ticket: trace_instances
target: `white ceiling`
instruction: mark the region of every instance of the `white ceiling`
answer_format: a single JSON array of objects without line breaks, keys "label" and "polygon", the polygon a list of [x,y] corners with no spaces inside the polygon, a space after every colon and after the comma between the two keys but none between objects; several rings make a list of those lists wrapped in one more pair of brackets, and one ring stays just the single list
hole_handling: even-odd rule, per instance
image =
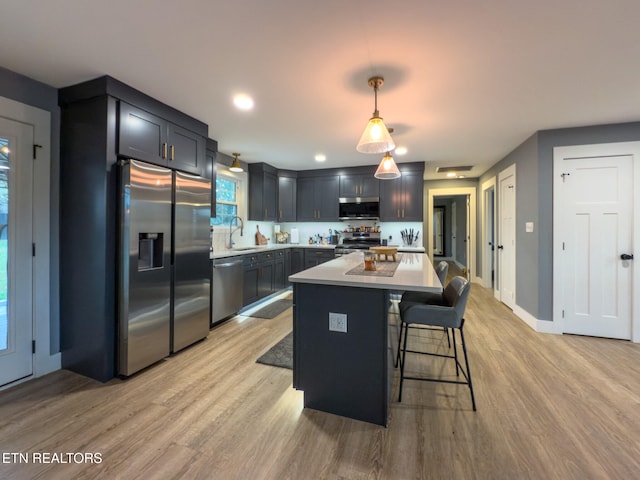
[{"label": "white ceiling", "polygon": [[[394,127],[396,144],[406,146],[409,152],[397,162],[427,161],[426,178],[439,178],[433,172],[437,166],[474,165],[468,176],[478,176],[537,130],[640,120],[640,57],[637,52],[640,3],[636,0],[408,0],[388,1],[375,0],[2,0],[2,27],[0,31],[0,65],[58,88],[108,74],[208,124],[210,137],[218,140],[221,153],[238,151],[245,162],[266,162],[279,168],[304,169],[377,164],[380,156],[357,153],[354,147],[373,109],[373,90],[366,84],[370,75],[382,75],[386,82],[379,92],[378,107],[388,126]],[[240,112],[232,105],[232,96],[239,91],[253,95],[257,107],[251,112]],[[328,157],[321,165],[312,159],[320,151]]]}]

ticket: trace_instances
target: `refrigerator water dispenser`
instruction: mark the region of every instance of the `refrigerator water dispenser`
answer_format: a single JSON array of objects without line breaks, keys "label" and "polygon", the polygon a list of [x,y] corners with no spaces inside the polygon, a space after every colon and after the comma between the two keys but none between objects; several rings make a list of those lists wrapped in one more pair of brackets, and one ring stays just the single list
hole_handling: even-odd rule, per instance
[{"label": "refrigerator water dispenser", "polygon": [[144,271],[163,267],[163,233],[139,233],[138,264],[138,271]]}]

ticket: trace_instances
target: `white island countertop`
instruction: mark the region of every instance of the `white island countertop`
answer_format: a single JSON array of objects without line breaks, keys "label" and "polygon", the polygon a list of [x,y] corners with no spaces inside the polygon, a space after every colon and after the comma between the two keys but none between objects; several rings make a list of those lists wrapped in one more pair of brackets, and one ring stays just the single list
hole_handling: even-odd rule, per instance
[{"label": "white island countertop", "polygon": [[303,283],[327,285],[381,289],[432,292],[442,292],[442,286],[427,255],[422,253],[398,253],[399,265],[393,276],[357,275],[350,275],[346,273],[363,262],[363,252],[354,252],[305,270],[290,276],[289,281],[293,283]]}]

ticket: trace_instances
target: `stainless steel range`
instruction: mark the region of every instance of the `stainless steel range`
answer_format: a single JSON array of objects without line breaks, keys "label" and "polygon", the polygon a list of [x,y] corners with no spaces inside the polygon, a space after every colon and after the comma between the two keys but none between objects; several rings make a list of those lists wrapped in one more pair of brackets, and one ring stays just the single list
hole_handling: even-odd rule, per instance
[{"label": "stainless steel range", "polygon": [[358,250],[367,250],[371,247],[381,245],[380,238],[380,233],[368,232],[362,232],[360,233],[349,233],[344,236],[341,243],[336,246],[335,253],[336,257],[348,254]]}]

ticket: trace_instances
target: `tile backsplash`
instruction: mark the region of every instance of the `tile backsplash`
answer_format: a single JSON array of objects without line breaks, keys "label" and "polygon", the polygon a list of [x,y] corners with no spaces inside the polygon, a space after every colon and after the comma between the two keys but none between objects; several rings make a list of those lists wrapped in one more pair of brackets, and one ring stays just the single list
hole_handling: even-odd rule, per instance
[{"label": "tile backsplash", "polygon": [[[298,228],[300,244],[309,244],[309,239],[319,235],[326,237],[329,233],[329,229],[341,232],[349,226],[356,227],[364,226],[369,227],[375,226],[373,221],[364,221],[357,224],[349,224],[345,222],[295,222],[278,224],[270,222],[244,221],[243,236],[234,226],[233,241],[236,248],[256,245],[255,236],[257,229],[267,238],[269,244],[276,244],[276,237],[273,226],[279,225],[281,231],[291,232],[291,228]],[[401,230],[413,228],[415,232],[420,232],[415,246],[424,247],[422,231],[423,222],[374,222],[380,229],[382,239],[388,239],[390,245],[402,245]],[[229,235],[229,226],[225,227],[215,227],[213,232],[212,239],[213,248],[215,252],[223,252],[228,249]]]}]

